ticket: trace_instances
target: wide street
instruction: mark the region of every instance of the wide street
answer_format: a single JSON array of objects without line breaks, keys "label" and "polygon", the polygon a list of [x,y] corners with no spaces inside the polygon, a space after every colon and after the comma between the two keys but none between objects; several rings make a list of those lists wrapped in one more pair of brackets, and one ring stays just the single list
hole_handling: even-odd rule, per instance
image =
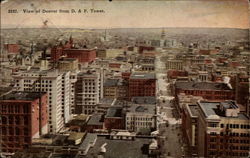
[{"label": "wide street", "polygon": [[181,130],[180,126],[181,120],[182,119],[177,118],[175,112],[176,114],[176,110],[173,103],[174,98],[171,93],[170,87],[170,83],[167,82],[167,76],[166,71],[165,64],[161,59],[162,55],[160,55],[156,57],[155,68],[156,68],[157,86],[157,101],[158,99],[157,112],[158,118],[157,120],[158,128],[160,135],[159,143],[161,146],[161,150],[162,152],[161,157],[166,158],[181,158],[183,154],[183,148]]}]

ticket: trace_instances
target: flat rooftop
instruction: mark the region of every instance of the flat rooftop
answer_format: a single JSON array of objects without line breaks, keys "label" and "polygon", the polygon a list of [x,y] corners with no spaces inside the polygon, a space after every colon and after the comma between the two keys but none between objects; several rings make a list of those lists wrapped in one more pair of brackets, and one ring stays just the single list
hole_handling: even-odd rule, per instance
[{"label": "flat rooftop", "polygon": [[146,97],[142,96],[143,97],[139,96],[137,97],[132,97],[132,102],[136,103],[137,104],[156,104],[156,97],[152,96],[144,96]]},{"label": "flat rooftop", "polygon": [[88,158],[95,158],[100,152],[101,146],[105,143],[107,143],[106,147],[105,145],[106,150],[105,157],[110,158],[148,158],[148,147],[150,143],[153,140],[150,138],[137,138],[133,141],[123,140],[112,140],[105,138],[107,137],[98,136],[96,143],[89,151],[87,155]]},{"label": "flat rooftop", "polygon": [[104,87],[106,87],[117,86],[119,81],[119,79],[107,79],[104,83]]},{"label": "flat rooftop", "polygon": [[107,112],[106,117],[122,117],[123,108],[121,107],[110,107]]},{"label": "flat rooftop", "polygon": [[0,96],[0,100],[20,100],[27,101],[31,101],[35,100],[39,98],[45,94],[47,93],[41,93],[41,94],[38,92],[11,92],[7,94],[2,96],[1,98]]},{"label": "flat rooftop", "polygon": [[206,82],[184,82],[180,81],[175,83],[176,88],[180,89],[197,90],[231,90],[229,86],[227,84],[223,83]]},{"label": "flat rooftop", "polygon": [[200,102],[199,105],[202,110],[206,116],[206,117],[213,116],[217,116],[222,118],[229,118],[236,119],[249,120],[249,118],[243,113],[239,113],[237,117],[226,117],[225,114],[225,113],[218,109],[218,105],[219,107],[221,103],[219,102]]},{"label": "flat rooftop", "polygon": [[116,99],[110,98],[101,98],[99,102],[99,104],[110,104],[111,105],[114,101]]},{"label": "flat rooftop", "polygon": [[103,119],[101,118],[103,118],[102,114],[93,114],[90,118],[88,122],[87,121],[87,125],[103,125]]},{"label": "flat rooftop", "polygon": [[194,104],[195,105],[191,104],[193,105],[188,105],[188,107],[190,111],[192,117],[194,117],[198,116],[198,106]]},{"label": "flat rooftop", "polygon": [[156,77],[155,73],[132,73],[130,77],[130,79],[156,79]]},{"label": "flat rooftop", "polygon": [[130,108],[129,106],[128,113],[141,113],[150,114],[154,115],[156,113],[156,109],[155,105],[143,105],[136,104],[132,105]]}]

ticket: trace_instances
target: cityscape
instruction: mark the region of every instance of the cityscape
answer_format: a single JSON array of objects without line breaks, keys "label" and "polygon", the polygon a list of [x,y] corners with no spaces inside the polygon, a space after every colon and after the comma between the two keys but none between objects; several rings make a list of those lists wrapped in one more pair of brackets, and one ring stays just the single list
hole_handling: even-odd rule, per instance
[{"label": "cityscape", "polygon": [[236,158],[250,158],[250,36],[249,29],[243,28],[181,27],[129,28],[77,28],[53,27],[50,20],[45,20],[42,27],[32,28],[1,28],[0,73],[0,158]]}]

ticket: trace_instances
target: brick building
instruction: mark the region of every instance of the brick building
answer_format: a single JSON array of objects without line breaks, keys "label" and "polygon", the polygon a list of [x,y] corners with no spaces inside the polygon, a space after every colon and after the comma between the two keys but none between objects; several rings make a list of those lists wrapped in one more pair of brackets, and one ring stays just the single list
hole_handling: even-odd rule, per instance
[{"label": "brick building", "polygon": [[5,44],[4,47],[6,49],[7,53],[11,53],[18,54],[20,49],[20,46],[17,44]]},{"label": "brick building", "polygon": [[155,49],[155,47],[149,46],[139,46],[138,51],[139,54],[141,54],[145,51],[154,51]]},{"label": "brick building", "polygon": [[249,153],[250,141],[249,128],[250,130],[249,119],[244,113],[240,113],[240,109],[236,103],[232,101],[216,102],[207,102],[203,101],[198,103],[195,105],[189,105],[185,106],[185,110],[183,117],[183,123],[182,121],[184,135],[193,154],[196,154],[197,156],[212,157],[247,157]]},{"label": "brick building", "polygon": [[140,96],[155,96],[156,94],[156,78],[155,73],[132,73],[129,79],[129,98]]},{"label": "brick building", "polygon": [[182,82],[180,81],[175,83],[174,88],[175,94],[176,96],[181,93],[185,93],[187,95],[201,96],[205,99],[212,100],[233,100],[235,99],[235,95],[233,90],[229,85],[224,83],[206,82],[191,82],[193,81],[186,82]]},{"label": "brick building", "polygon": [[114,107],[114,106],[109,108],[106,115],[105,114],[104,123],[104,127],[108,130],[110,131],[112,129],[125,129],[125,123],[124,119],[125,115],[122,107]]},{"label": "brick building", "polygon": [[69,41],[66,41],[65,44],[60,43],[60,44],[55,46],[51,48],[51,60],[54,61],[54,62],[59,60],[62,55],[64,55],[64,52],[62,52],[66,49],[70,49],[73,48],[73,39],[70,35]]},{"label": "brick building", "polygon": [[63,54],[64,54],[69,58],[73,58],[78,59],[79,63],[83,63],[87,62],[88,63],[93,62],[96,58],[96,50],[92,49],[65,49],[64,51],[63,49]]},{"label": "brick building", "polygon": [[[47,123],[47,93],[29,92],[11,92],[1,97],[0,104],[0,115],[1,117],[0,121],[1,147],[3,153],[12,153],[29,147],[32,142],[32,138],[39,138],[40,134],[45,134],[48,132]],[[39,105],[41,105],[41,116],[39,110]],[[41,104],[39,103],[41,99]]]},{"label": "brick building", "polygon": [[63,47],[61,46],[55,46],[51,48],[51,60],[55,62],[56,61],[58,61],[63,54]]}]

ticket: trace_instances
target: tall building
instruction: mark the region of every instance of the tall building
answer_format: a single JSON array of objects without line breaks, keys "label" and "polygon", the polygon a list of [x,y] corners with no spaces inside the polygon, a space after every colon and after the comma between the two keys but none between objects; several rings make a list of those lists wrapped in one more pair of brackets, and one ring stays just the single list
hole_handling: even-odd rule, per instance
[{"label": "tall building", "polygon": [[[79,73],[78,66],[78,61],[77,59],[69,58],[61,58],[58,62],[58,67],[59,71],[62,71],[66,73],[66,75],[69,70],[70,72],[70,77],[69,75],[70,81],[70,88],[67,88],[68,91],[65,91],[65,93],[70,93],[70,111],[71,114],[74,113],[75,109],[75,84],[77,80],[77,74]],[[66,90],[65,88],[64,90]]]},{"label": "tall building", "polygon": [[47,93],[29,92],[11,92],[4,95],[0,98],[0,117],[1,115],[0,124],[0,134],[1,152],[6,153],[12,153],[29,147],[32,142],[32,138],[39,138],[39,136],[48,132],[47,124],[48,126],[47,117]]},{"label": "tall building", "polygon": [[95,110],[96,107],[99,102],[100,99],[102,86],[100,86],[101,84],[101,76],[99,72],[93,71],[88,70],[87,72],[80,72],[77,76],[77,80],[75,88],[75,113],[80,114],[82,113],[87,114],[92,114]]},{"label": "tall building", "polygon": [[50,133],[54,133],[58,132],[63,128],[64,124],[68,121],[70,116],[69,111],[69,106],[70,84],[69,80],[70,80],[69,76],[70,76],[68,72],[60,72],[56,70],[41,71],[35,70],[28,70],[30,71],[21,72],[17,72],[19,73],[13,75],[13,77],[15,81],[15,87],[17,87],[19,91],[26,91],[47,92],[48,96],[48,108],[49,120],[48,118],[49,124],[49,131]]},{"label": "tall building", "polygon": [[233,101],[215,102],[211,102],[201,101],[194,105],[189,105],[185,106],[183,121],[183,131],[188,141],[189,146],[191,146],[193,152],[199,156],[210,157],[247,157],[249,153],[250,147],[250,136],[249,129],[250,131],[249,117],[243,113],[241,113],[238,105]]},{"label": "tall building", "polygon": [[156,94],[156,77],[154,73],[134,73],[130,75],[129,82],[129,98],[140,96],[155,96]]}]

